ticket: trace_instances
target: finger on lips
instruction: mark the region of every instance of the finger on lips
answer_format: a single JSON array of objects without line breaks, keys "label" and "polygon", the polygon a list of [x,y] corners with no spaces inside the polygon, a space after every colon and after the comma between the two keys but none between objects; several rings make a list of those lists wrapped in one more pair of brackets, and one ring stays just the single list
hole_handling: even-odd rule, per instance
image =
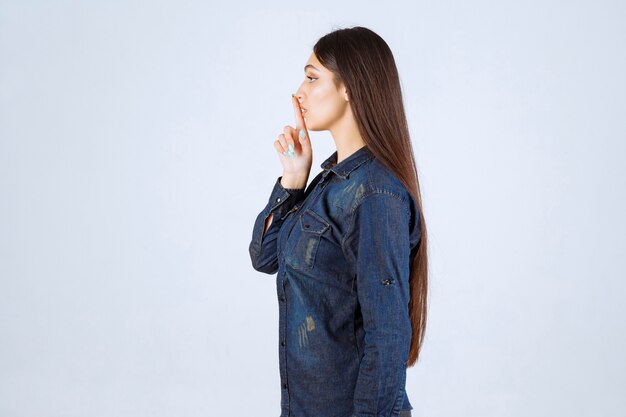
[{"label": "finger on lips", "polygon": [[308,132],[306,130],[306,126],[302,112],[302,109],[299,101],[295,94],[292,94],[292,102],[294,102],[294,110],[297,126],[298,133],[299,137],[304,139],[308,136]]},{"label": "finger on lips", "polygon": [[[285,126],[282,134],[279,135],[279,141],[283,149],[283,155],[293,159],[295,156],[295,151],[294,146],[295,140],[294,135],[299,135],[300,138],[306,138],[306,129],[299,101],[295,94],[292,94],[292,102],[294,107],[294,111],[296,115],[296,130],[290,126]],[[290,141],[286,138],[292,139]]]}]

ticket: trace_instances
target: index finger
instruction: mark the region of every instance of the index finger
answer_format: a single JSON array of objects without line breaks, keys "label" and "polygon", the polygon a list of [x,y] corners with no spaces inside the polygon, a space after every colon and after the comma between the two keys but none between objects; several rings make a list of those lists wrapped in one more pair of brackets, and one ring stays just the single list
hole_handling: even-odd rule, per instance
[{"label": "index finger", "polygon": [[303,129],[304,129],[305,133],[308,137],[308,132],[306,128],[306,126],[302,113],[299,101],[295,94],[292,94],[292,103],[294,107],[294,110],[296,122],[296,126],[298,130]]}]

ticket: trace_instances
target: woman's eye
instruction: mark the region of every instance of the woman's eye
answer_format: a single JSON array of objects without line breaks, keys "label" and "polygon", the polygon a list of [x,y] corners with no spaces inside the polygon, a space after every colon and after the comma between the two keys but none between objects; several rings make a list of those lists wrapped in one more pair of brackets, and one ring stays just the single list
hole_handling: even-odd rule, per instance
[{"label": "woman's eye", "polygon": [[307,76],[305,77],[308,78],[310,80],[315,80],[316,78],[311,77]]}]

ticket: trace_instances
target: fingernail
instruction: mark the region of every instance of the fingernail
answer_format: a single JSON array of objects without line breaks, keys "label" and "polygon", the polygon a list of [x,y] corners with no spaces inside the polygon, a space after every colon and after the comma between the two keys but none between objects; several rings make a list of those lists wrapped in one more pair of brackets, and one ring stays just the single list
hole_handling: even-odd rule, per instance
[{"label": "fingernail", "polygon": [[292,98],[296,96],[294,95],[296,94],[292,93]]},{"label": "fingernail", "polygon": [[301,139],[305,139],[305,133],[303,129],[300,129],[299,135]]},{"label": "fingernail", "polygon": [[292,144],[289,144],[288,147],[289,152],[292,153],[294,152],[294,148]]}]

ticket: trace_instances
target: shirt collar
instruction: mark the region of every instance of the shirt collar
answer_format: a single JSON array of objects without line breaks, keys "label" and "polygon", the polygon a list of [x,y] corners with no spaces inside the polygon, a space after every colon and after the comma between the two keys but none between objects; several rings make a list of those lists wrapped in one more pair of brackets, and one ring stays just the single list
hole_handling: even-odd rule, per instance
[{"label": "shirt collar", "polygon": [[337,159],[337,150],[329,157],[325,161],[319,166],[325,170],[329,170],[334,172],[343,179],[347,178],[350,173],[365,162],[373,158],[374,156],[367,146],[363,146],[343,160],[338,164],[336,163]]}]

